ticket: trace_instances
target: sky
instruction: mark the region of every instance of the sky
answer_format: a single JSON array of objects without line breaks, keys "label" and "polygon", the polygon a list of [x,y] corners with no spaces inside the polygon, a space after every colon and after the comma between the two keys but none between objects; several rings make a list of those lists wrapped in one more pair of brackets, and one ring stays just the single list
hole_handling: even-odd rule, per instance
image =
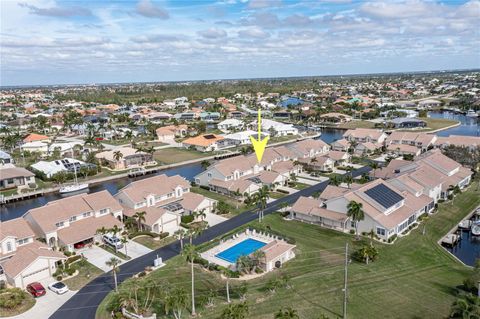
[{"label": "sky", "polygon": [[0,0],[0,86],[62,84],[172,81],[351,74],[480,68],[480,0],[423,1],[419,0],[396,1],[322,0],[191,0],[176,1],[161,0],[120,1]]}]

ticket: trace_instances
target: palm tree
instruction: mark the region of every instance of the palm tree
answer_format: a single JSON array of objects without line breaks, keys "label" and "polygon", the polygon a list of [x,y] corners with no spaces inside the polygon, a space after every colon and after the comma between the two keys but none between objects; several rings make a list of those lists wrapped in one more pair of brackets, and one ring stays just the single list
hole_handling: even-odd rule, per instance
[{"label": "palm tree", "polygon": [[131,230],[136,224],[136,223],[135,219],[131,217],[127,217],[124,221],[124,226],[129,230]]},{"label": "palm tree", "polygon": [[450,318],[469,319],[475,319],[480,317],[480,298],[470,293],[471,294],[466,294],[457,299],[453,304],[451,309]]},{"label": "palm tree", "polygon": [[364,217],[363,205],[362,203],[358,203],[354,201],[350,201],[348,205],[347,206],[348,211],[347,212],[347,216],[351,218],[355,223],[355,226],[357,239],[359,238],[358,231],[358,227],[359,221],[363,220],[365,216]]},{"label": "palm tree", "polygon": [[350,187],[353,182],[353,178],[351,174],[347,174],[344,178],[344,182],[347,183],[348,188],[350,188]]},{"label": "palm tree", "polygon": [[195,217],[200,217],[202,222],[204,219],[205,218],[206,218],[205,208],[202,209],[195,213]]},{"label": "palm tree", "polygon": [[285,307],[287,308],[282,308],[278,310],[275,314],[274,318],[277,319],[300,319],[296,310],[290,307]]},{"label": "palm tree", "polygon": [[121,161],[119,160],[123,158],[123,153],[120,151],[116,151],[113,153],[113,157],[116,162],[117,162]]},{"label": "palm tree", "polygon": [[106,265],[112,268],[112,272],[114,277],[115,289],[116,292],[118,292],[117,273],[119,270],[119,266],[121,263],[121,262],[118,258],[114,257],[112,257],[107,261],[105,263]]},{"label": "palm tree", "polygon": [[140,212],[136,212],[133,216],[137,221],[137,223],[138,231],[142,231],[142,222],[144,222],[146,221],[145,214],[146,216],[146,212],[144,211],[138,211]]},{"label": "palm tree", "polygon": [[379,168],[379,164],[375,161],[371,161],[369,165],[371,168],[373,172],[373,177],[375,180],[375,172],[376,174],[375,170]]},{"label": "palm tree", "polygon": [[121,243],[122,243],[125,249],[125,254],[128,258],[128,253],[127,248],[128,238],[125,236],[124,235],[121,239]]},{"label": "palm tree", "polygon": [[176,289],[166,291],[165,300],[164,307],[165,305],[165,312],[168,314],[171,310],[175,319],[180,319],[183,311],[187,305],[187,294],[183,288],[174,288]]},{"label": "palm tree", "polygon": [[96,234],[100,234],[103,235],[107,233],[108,231],[109,233],[109,229],[105,228],[107,227],[102,226],[102,227],[96,230]]},{"label": "palm tree", "polygon": [[183,250],[183,239],[185,238],[186,232],[183,228],[179,228],[178,230],[174,232],[174,235],[179,239],[181,246],[181,250]]},{"label": "palm tree", "polygon": [[[117,234],[121,232],[121,228],[120,228],[116,225],[115,225],[110,229],[107,231],[112,234],[113,234],[113,237],[116,237]],[[116,244],[115,247],[115,252],[118,253],[117,246]]]},{"label": "palm tree", "polygon": [[255,200],[254,198],[255,203],[258,207],[259,211],[259,221],[260,223],[263,219],[263,214],[265,209],[267,205],[267,201],[269,197],[269,192],[268,187],[264,186],[263,187],[259,189],[257,193],[254,196]]},{"label": "palm tree", "polygon": [[340,183],[340,181],[337,176],[338,175],[334,175],[334,176],[330,178],[330,184],[334,186],[338,186]]},{"label": "palm tree", "polygon": [[193,317],[194,316],[196,315],[195,306],[195,301],[194,280],[194,260],[197,256],[198,254],[197,250],[195,246],[191,244],[187,244],[182,251],[182,255],[186,257],[187,261],[189,261],[191,266],[191,298],[192,306],[191,304],[192,309],[191,313]]},{"label": "palm tree", "polygon": [[244,303],[232,304],[228,305],[228,307],[224,309],[220,317],[220,319],[246,319],[248,316],[249,310],[248,306],[246,302],[242,302]]},{"label": "palm tree", "polygon": [[210,162],[207,160],[203,160],[201,163],[201,167],[205,170],[210,166]]}]

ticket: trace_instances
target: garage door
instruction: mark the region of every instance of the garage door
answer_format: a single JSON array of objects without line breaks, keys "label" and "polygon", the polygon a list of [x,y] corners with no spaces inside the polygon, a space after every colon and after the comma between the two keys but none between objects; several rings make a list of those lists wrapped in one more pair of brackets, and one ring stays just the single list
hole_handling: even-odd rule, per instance
[{"label": "garage door", "polygon": [[25,286],[30,283],[43,280],[49,277],[50,276],[48,267],[40,269],[39,269],[36,271],[23,275],[23,281]]}]

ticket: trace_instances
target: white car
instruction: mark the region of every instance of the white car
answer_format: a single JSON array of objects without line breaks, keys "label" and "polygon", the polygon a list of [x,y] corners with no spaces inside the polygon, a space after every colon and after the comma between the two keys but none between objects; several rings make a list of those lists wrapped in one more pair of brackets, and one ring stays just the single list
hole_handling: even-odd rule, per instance
[{"label": "white car", "polygon": [[68,286],[61,282],[55,282],[48,285],[48,289],[60,295],[61,294],[63,294],[69,291],[69,290]]},{"label": "white car", "polygon": [[120,239],[117,237],[106,234],[107,235],[103,235],[103,241],[114,248],[119,249],[123,248],[123,244],[122,244]]}]

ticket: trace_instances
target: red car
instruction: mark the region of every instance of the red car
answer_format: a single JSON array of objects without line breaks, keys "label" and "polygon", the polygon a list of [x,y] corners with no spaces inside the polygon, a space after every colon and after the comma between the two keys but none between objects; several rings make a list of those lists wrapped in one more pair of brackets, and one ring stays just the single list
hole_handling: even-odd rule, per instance
[{"label": "red car", "polygon": [[38,283],[39,282],[35,282],[28,285],[27,285],[26,289],[34,298],[40,297],[46,294],[46,291],[42,284]]}]

